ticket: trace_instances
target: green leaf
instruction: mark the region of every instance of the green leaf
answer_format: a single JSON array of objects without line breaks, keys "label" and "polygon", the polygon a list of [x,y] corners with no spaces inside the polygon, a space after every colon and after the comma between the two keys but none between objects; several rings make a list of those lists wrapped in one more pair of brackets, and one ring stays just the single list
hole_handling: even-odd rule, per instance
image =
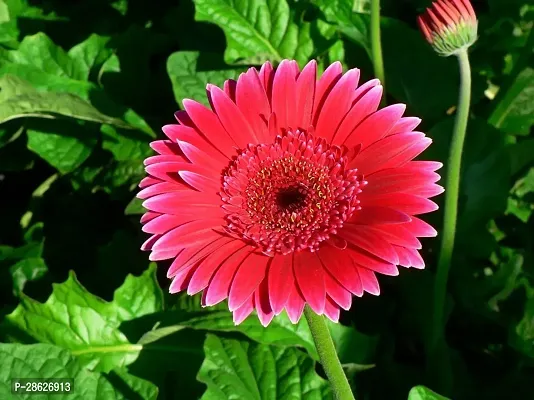
[{"label": "green leaf", "polygon": [[233,322],[231,313],[227,311],[215,311],[202,314],[198,316],[183,319],[177,324],[191,328],[211,331],[234,332],[240,332],[259,343],[283,346],[302,346],[313,358],[318,359],[318,355],[308,325],[303,317],[298,324],[293,324],[289,319],[285,313],[283,313],[273,319],[267,328],[262,326],[256,316],[251,316],[237,326]]},{"label": "green leaf", "polygon": [[294,59],[303,67],[315,50],[311,34],[311,24],[306,22],[297,24],[286,0],[244,0],[240,1],[228,0],[195,0],[195,20],[200,21],[205,21],[217,24],[224,31],[227,41],[227,47],[225,53],[225,61],[229,64],[259,64],[267,60],[278,62],[285,58]]},{"label": "green leaf", "polygon": [[123,333],[119,329],[119,325],[123,322],[162,310],[163,298],[155,277],[155,266],[153,266],[139,277],[128,276],[122,286],[116,291],[112,302],[106,302],[88,292],[77,280],[74,274],[70,274],[66,282],[54,285],[53,293],[45,303],[40,303],[24,295],[21,298],[21,303],[7,318],[8,323],[40,342],[54,344],[70,350],[72,354],[77,356],[82,364],[98,371],[109,371],[114,368],[124,366],[134,362],[142,348],[141,345],[131,344]]},{"label": "green leaf", "polygon": [[27,0],[0,0],[0,44],[13,48],[17,47],[20,30],[16,20],[26,18],[35,21],[40,19],[47,20],[59,20],[53,12],[45,16],[42,9],[38,7],[30,6]]},{"label": "green leaf", "polygon": [[[150,400],[155,400],[158,395],[158,388],[149,382],[129,374],[123,370],[116,370],[108,375],[89,371],[83,368],[78,361],[65,350],[49,344],[22,345],[18,344],[0,344],[0,363],[3,367],[0,373],[0,398],[5,399],[19,399],[33,398],[37,400],[52,399],[86,400],[115,399],[129,399],[136,398]],[[56,394],[52,395],[36,394],[34,396],[12,395],[11,380],[17,378],[38,378],[42,379],[59,378],[68,378],[73,379],[72,392],[67,394]]]},{"label": "green leaf", "polygon": [[111,54],[111,49],[107,49],[106,45],[109,41],[109,37],[103,37],[95,34],[91,34],[88,39],[70,49],[68,54],[74,65],[73,66],[72,77],[79,80],[89,80],[90,73],[95,66],[103,63]]},{"label": "green leaf", "polygon": [[[107,39],[93,35],[85,41],[72,48],[69,53],[53,43],[45,34],[40,33],[30,36],[26,36],[17,50],[8,51],[0,49],[0,76],[13,75],[26,82],[26,89],[30,85],[35,91],[31,92],[27,91],[16,94],[37,96],[37,104],[33,114],[51,117],[61,115],[107,124],[126,129],[140,129],[148,133],[153,133],[142,119],[130,110],[114,103],[99,87],[88,81],[91,69],[102,62],[110,53],[104,48]],[[32,108],[25,105],[24,97],[16,105],[25,116]],[[34,101],[33,96],[29,100]],[[72,101],[72,107],[68,106]]]},{"label": "green leaf", "polygon": [[148,143],[156,138],[155,134],[147,123],[137,114],[133,110],[129,110],[124,113],[124,118],[128,125],[136,129],[125,129],[117,126],[107,125],[102,125],[101,130],[103,137],[103,148],[112,152],[116,161],[121,161],[142,160],[153,153]]},{"label": "green leaf", "polygon": [[2,93],[0,101],[0,124],[14,119],[26,117],[56,118],[58,115],[72,118],[101,123],[113,124],[122,127],[128,128],[130,126],[119,119],[111,117],[101,113],[88,102],[75,95],[67,93],[42,93],[38,92],[32,87],[30,83],[8,73],[0,79],[0,92]]},{"label": "green leaf", "polygon": [[315,2],[324,15],[326,20],[331,23],[337,25],[339,31],[345,35],[355,43],[363,47],[370,57],[371,51],[369,28],[369,16],[364,14],[353,12],[354,0],[319,0]]},{"label": "green leaf", "polygon": [[84,125],[75,121],[61,120],[63,121],[37,121],[31,125],[27,132],[28,136],[28,148],[37,154],[51,165],[64,174],[72,171],[79,167],[91,154],[97,143],[98,137],[93,130],[89,129]]},{"label": "green leaf", "polygon": [[436,393],[424,386],[416,386],[411,389],[408,396],[408,400],[448,400],[447,398]]},{"label": "green leaf", "polygon": [[15,296],[20,296],[27,282],[37,280],[43,277],[48,271],[45,261],[41,258],[27,258],[18,262],[9,268],[13,283],[13,292]]},{"label": "green leaf", "polygon": [[172,53],[167,61],[167,71],[171,81],[176,102],[181,105],[182,100],[186,98],[195,100],[207,106],[209,105],[206,93],[206,85],[208,82],[221,87],[226,79],[236,79],[244,69],[240,68],[225,68],[221,65],[221,69],[213,70],[202,69],[202,65],[216,66],[221,64],[217,55],[213,53],[204,53],[185,51]]},{"label": "green leaf", "polygon": [[142,206],[143,200],[136,197],[134,197],[128,204],[125,210],[125,215],[137,215],[144,214],[147,210]]},{"label": "green leaf", "polygon": [[317,375],[315,371],[314,361],[298,350],[293,348],[255,344],[242,340],[223,339],[213,335],[208,335],[204,346],[206,358],[198,374],[197,379],[209,386],[202,400],[225,400],[230,398],[251,400],[326,399],[332,398],[328,383]]},{"label": "green leaf", "polygon": [[521,72],[510,86],[506,92],[501,95],[488,121],[496,127],[501,129],[506,132],[513,134],[528,135],[534,122],[534,68],[526,68]]}]

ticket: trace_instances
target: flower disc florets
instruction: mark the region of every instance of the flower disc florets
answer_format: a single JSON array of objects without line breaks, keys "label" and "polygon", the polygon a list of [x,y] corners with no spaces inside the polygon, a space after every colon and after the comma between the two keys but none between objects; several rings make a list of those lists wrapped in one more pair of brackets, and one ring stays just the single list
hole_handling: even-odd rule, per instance
[{"label": "flower disc florets", "polygon": [[249,147],[241,153],[226,171],[221,195],[227,215],[227,229],[258,246],[267,254],[280,253],[285,255],[295,251],[307,249],[311,251],[317,250],[320,243],[336,233],[358,208],[358,201],[356,197],[364,183],[356,169],[347,169],[346,165],[350,158],[346,148],[330,145],[324,140],[297,130],[276,138],[273,144],[269,145],[262,144]]},{"label": "flower disc florets", "polygon": [[452,55],[469,47],[477,40],[477,30],[478,22],[473,8],[468,0],[438,0],[422,15],[418,17],[418,23],[421,30],[426,39],[432,46],[436,52],[443,56],[447,56]]}]

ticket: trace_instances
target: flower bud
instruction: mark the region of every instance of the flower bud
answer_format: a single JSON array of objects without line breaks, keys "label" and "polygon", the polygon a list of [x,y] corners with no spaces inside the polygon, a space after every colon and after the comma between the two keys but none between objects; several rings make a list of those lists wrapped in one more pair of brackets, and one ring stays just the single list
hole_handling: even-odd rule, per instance
[{"label": "flower bud", "polygon": [[438,0],[433,2],[430,8],[427,8],[426,12],[418,17],[417,22],[425,38],[432,46],[436,52],[443,56],[449,56],[469,47],[477,40],[477,26],[478,24],[475,12],[469,0]]}]

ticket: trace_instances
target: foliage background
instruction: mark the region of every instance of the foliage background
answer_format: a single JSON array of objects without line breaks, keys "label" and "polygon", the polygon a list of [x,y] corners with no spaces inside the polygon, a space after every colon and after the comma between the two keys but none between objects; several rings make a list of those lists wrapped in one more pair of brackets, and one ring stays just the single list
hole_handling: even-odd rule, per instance
[{"label": "foliage background", "polygon": [[[224,306],[201,310],[198,297],[168,296],[164,265],[151,265],[139,249],[144,237],[139,228],[140,203],[133,200],[137,184],[143,175],[142,159],[151,154],[148,144],[172,118],[184,97],[205,101],[205,82],[220,84],[250,66],[291,57],[301,64],[316,57],[321,68],[335,60],[361,69],[364,80],[373,77],[368,38],[368,1],[349,0],[70,0],[0,0],[0,349],[0,399],[25,398],[11,394],[11,377],[74,377],[74,394],[53,399],[315,399],[331,397],[305,321],[294,326],[282,315],[264,330],[253,316],[236,328]],[[442,393],[457,399],[531,398],[534,373],[534,164],[534,86],[532,21],[534,6],[525,0],[475,0],[480,38],[471,53],[474,80],[472,112],[463,162],[460,223],[448,298],[447,348],[440,359],[442,377],[428,375],[425,354],[437,239],[424,243],[426,271],[405,270],[396,278],[380,277],[382,296],[364,295],[331,329],[341,358],[359,399],[438,398],[418,384],[436,389],[438,380],[449,382]],[[388,102],[407,102],[408,114],[423,117],[422,129],[435,141],[424,157],[445,161],[457,94],[458,76],[454,59],[443,59],[434,54],[415,28],[415,16],[431,3],[426,0],[382,0],[382,30]],[[440,231],[441,215],[436,213],[428,218]]]}]

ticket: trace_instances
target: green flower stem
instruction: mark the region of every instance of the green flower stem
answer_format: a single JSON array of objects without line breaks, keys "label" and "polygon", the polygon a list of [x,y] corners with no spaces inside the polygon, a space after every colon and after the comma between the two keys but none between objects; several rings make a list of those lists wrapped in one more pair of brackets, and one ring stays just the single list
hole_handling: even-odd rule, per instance
[{"label": "green flower stem", "polygon": [[380,80],[382,85],[384,88],[384,95],[381,102],[383,107],[385,104],[385,80],[384,65],[382,53],[380,26],[380,0],[371,0],[371,17],[370,28],[371,50],[375,76]]},{"label": "green flower stem", "polygon": [[450,149],[447,165],[445,188],[444,223],[441,238],[441,246],[438,261],[434,293],[432,334],[430,346],[433,353],[438,344],[442,343],[444,327],[444,312],[448,277],[453,253],[457,218],[460,181],[461,160],[469,113],[471,90],[471,74],[467,48],[457,52],[460,71],[460,89],[457,112]]},{"label": "green flower stem", "polygon": [[329,380],[334,393],[335,399],[340,400],[354,400],[355,398],[353,394],[336,352],[331,336],[323,316],[318,315],[307,305],[305,306],[304,313],[314,340],[323,368]]}]

